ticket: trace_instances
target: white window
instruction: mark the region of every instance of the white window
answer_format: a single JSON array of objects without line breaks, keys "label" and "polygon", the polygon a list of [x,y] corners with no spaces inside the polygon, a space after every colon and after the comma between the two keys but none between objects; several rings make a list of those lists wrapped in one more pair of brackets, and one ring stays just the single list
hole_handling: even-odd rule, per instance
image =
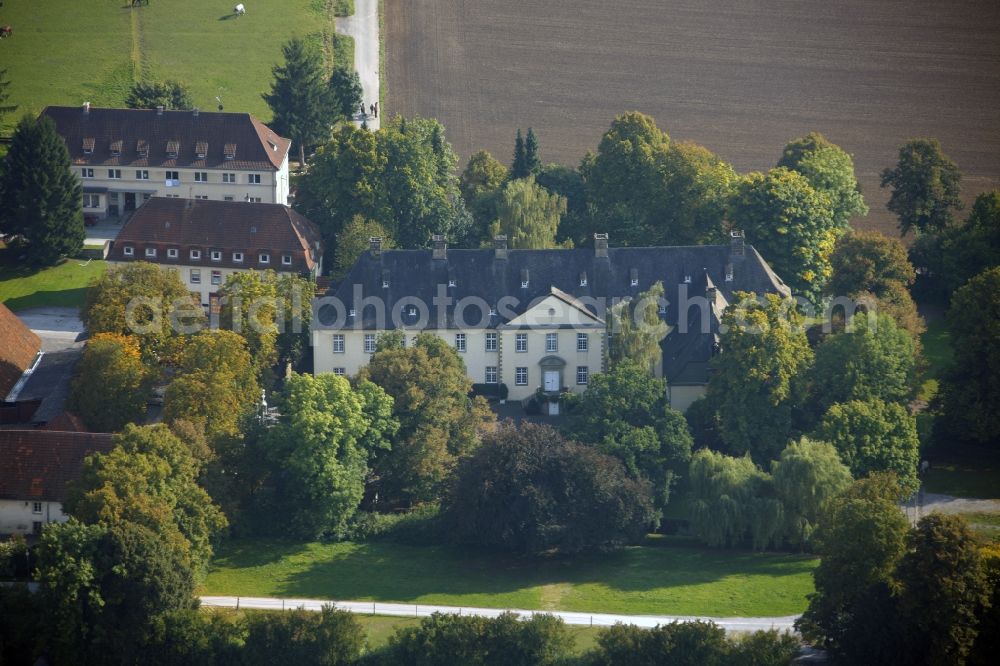
[{"label": "white window", "polygon": [[178,254],[179,254],[178,250],[174,248],[169,248],[167,251],[167,257],[170,258],[178,258]]},{"label": "white window", "polygon": [[498,334],[494,332],[487,332],[485,336],[485,351],[490,352],[496,352],[498,348]]},{"label": "white window", "polygon": [[282,265],[291,265],[292,261],[292,256],[287,254],[283,255],[282,256],[281,261]]},{"label": "white window", "polygon": [[236,183],[236,173],[222,173],[222,183]]},{"label": "white window", "polygon": [[496,308],[491,308],[489,313],[490,315],[490,317],[494,317],[498,315]]},{"label": "white window", "polygon": [[264,264],[268,264],[269,262],[269,254],[265,253],[260,253],[258,257],[259,263]]},{"label": "white window", "polygon": [[454,287],[458,284],[457,283],[456,279],[449,279],[448,284],[449,287]]},{"label": "white window", "polygon": [[178,171],[165,171],[165,180],[171,180],[178,181],[180,180]]},{"label": "white window", "polygon": [[248,184],[261,184],[261,175],[257,173],[248,174]]},{"label": "white window", "polygon": [[190,259],[195,260],[200,260],[201,258],[201,251],[192,249],[191,251],[190,249]]},{"label": "white window", "polygon": [[527,352],[528,350],[527,333],[517,333],[515,336],[515,352]]},{"label": "white window", "polygon": [[121,169],[108,169],[108,179],[121,179]]},{"label": "white window", "polygon": [[631,278],[630,279],[630,285],[634,287],[634,286],[638,286],[639,282],[639,281],[637,277],[633,277]]},{"label": "white window", "polygon": [[239,252],[234,252],[232,256],[233,261],[239,263],[243,262],[244,258],[244,257],[243,253]]},{"label": "white window", "polygon": [[577,333],[577,352],[587,352],[589,349],[589,337],[587,333]]},{"label": "white window", "polygon": [[457,351],[462,352],[466,352],[466,334],[462,333],[455,334],[455,347]]},{"label": "white window", "polygon": [[689,284],[693,281],[691,275],[685,275],[683,279],[684,284]]},{"label": "white window", "polygon": [[356,315],[356,309],[352,308],[350,309],[349,310],[349,317],[355,317]]},{"label": "white window", "polygon": [[164,197],[167,198],[179,198],[180,195],[176,194],[165,194]]},{"label": "white window", "polygon": [[259,197],[249,197],[249,195],[246,199],[247,202],[254,203],[261,203],[263,198]]},{"label": "white window", "polygon": [[195,182],[208,182],[208,172],[195,172]]},{"label": "white window", "polygon": [[546,352],[558,352],[558,333],[546,333]]},{"label": "white window", "polygon": [[234,197],[231,195],[225,195],[223,199],[225,201],[234,201]]},{"label": "white window", "polygon": [[498,368],[495,366],[486,366],[485,371],[485,383],[490,384],[494,384],[498,383]]},{"label": "white window", "polygon": [[155,248],[146,248],[145,251],[145,256],[151,258],[155,258],[157,255],[157,249]]},{"label": "white window", "polygon": [[346,369],[343,367],[334,367],[333,370],[333,374],[340,376],[345,376],[346,374]]},{"label": "white window", "polygon": [[663,315],[667,314],[667,305],[664,303],[660,303],[658,306],[658,314]]},{"label": "white window", "polygon": [[94,178],[94,168],[82,168],[81,173],[83,178]]},{"label": "white window", "polygon": [[189,275],[191,284],[201,284],[201,280],[200,269],[190,269]]},{"label": "white window", "polygon": [[579,286],[583,287],[587,286],[588,282],[587,276],[585,272],[580,275]]},{"label": "white window", "polygon": [[364,352],[369,354],[373,354],[376,349],[376,334],[364,334]]},{"label": "white window", "polygon": [[86,208],[98,208],[100,205],[100,200],[99,195],[93,194],[83,194],[83,206]]},{"label": "white window", "polygon": [[206,195],[195,195],[194,198],[198,200],[208,200],[210,196]]},{"label": "white window", "polygon": [[342,334],[333,334],[333,353],[345,353],[345,336]]},{"label": "white window", "polygon": [[148,170],[136,170],[135,175],[136,180],[149,180],[149,174]]},{"label": "white window", "polygon": [[211,285],[221,285],[222,281],[221,271],[213,270],[211,273]]},{"label": "white window", "polygon": [[587,385],[589,377],[589,370],[588,366],[578,366],[576,373],[576,385]]},{"label": "white window", "polygon": [[515,371],[515,385],[524,386],[528,384],[528,367],[517,367]]},{"label": "white window", "polygon": [[133,256],[134,254],[134,248],[130,246],[124,246],[123,248],[123,252],[124,256]]},{"label": "white window", "polygon": [[222,257],[222,252],[220,251],[211,251],[210,256],[212,261],[221,261]]},{"label": "white window", "polygon": [[521,283],[521,287],[523,288],[527,288],[529,285],[529,280],[527,279],[522,279]]},{"label": "white window", "polygon": [[42,512],[42,502],[36,502],[38,501],[32,503],[32,512],[35,514],[41,514]]}]

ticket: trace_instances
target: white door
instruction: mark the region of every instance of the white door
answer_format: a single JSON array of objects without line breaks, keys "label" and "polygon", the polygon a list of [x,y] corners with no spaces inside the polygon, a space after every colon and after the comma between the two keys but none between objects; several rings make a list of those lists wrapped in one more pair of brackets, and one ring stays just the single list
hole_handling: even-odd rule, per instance
[{"label": "white door", "polygon": [[544,391],[559,391],[560,388],[559,383],[559,371],[544,371]]}]

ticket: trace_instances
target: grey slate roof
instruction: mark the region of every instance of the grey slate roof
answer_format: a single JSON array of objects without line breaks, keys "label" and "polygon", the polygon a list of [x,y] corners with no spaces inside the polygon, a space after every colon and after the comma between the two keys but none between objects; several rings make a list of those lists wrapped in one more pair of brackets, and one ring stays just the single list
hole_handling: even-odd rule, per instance
[{"label": "grey slate roof", "polygon": [[[434,302],[440,288],[453,300],[443,313],[446,328],[455,328],[455,304],[466,298],[479,298],[494,308],[505,296],[517,298],[511,317],[493,316],[481,325],[493,329],[527,310],[531,303],[548,296],[554,287],[586,303],[598,317],[606,317],[600,303],[610,307],[614,300],[637,296],[658,281],[663,284],[668,305],[664,319],[676,328],[681,300],[705,295],[707,286],[715,287],[718,296],[732,303],[734,291],[788,294],[788,290],[753,247],[748,244],[741,256],[726,245],[700,246],[608,248],[606,257],[599,257],[594,249],[507,250],[505,259],[498,258],[492,249],[447,249],[444,259],[435,259],[433,250],[389,250],[364,252],[344,280],[327,293],[343,306],[339,320],[333,305],[320,306],[317,325],[328,328],[360,328],[373,331],[397,328],[392,315],[403,311],[403,304],[416,300],[431,308],[431,328],[438,322]],[[674,330],[663,342],[665,376],[675,383],[705,383],[718,329],[718,314],[709,317],[709,327],[703,327],[698,308],[691,305],[688,331]],[[387,307],[385,324],[380,326],[372,306],[362,307],[359,298],[382,298]],[[412,326],[406,317],[396,317],[404,329]],[[466,320],[475,324],[479,315],[466,315]],[[356,311],[356,318],[345,317],[352,308]],[[586,286],[581,285],[581,276],[586,274]],[[521,287],[525,277],[529,285]],[[639,284],[632,285],[633,275]]]}]

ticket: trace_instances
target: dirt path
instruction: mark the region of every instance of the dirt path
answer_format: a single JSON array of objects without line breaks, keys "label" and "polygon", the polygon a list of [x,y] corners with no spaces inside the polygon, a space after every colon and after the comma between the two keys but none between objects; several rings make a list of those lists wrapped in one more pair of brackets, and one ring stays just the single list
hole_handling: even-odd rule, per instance
[{"label": "dirt path", "polygon": [[[355,68],[359,75],[363,91],[363,105],[366,110],[380,99],[379,64],[379,41],[378,0],[355,0],[355,15],[335,19],[337,33],[353,37],[355,46]],[[363,120],[371,130],[378,130],[383,109],[380,104],[378,118],[367,112],[364,116],[359,113],[354,116],[355,123],[360,125]]]},{"label": "dirt path", "polygon": [[913,501],[904,505],[904,510],[909,520],[914,523],[922,517],[934,512],[946,514],[989,513],[1000,513],[1000,499],[972,499],[940,494],[924,492],[915,509]]}]

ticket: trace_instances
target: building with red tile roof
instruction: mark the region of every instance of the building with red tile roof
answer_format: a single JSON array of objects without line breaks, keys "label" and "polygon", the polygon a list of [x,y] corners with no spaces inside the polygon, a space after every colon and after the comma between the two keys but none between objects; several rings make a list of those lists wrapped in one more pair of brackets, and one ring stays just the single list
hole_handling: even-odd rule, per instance
[{"label": "building with red tile roof", "polygon": [[32,367],[41,348],[41,340],[9,309],[0,302],[0,401],[6,399],[28,369]]}]

